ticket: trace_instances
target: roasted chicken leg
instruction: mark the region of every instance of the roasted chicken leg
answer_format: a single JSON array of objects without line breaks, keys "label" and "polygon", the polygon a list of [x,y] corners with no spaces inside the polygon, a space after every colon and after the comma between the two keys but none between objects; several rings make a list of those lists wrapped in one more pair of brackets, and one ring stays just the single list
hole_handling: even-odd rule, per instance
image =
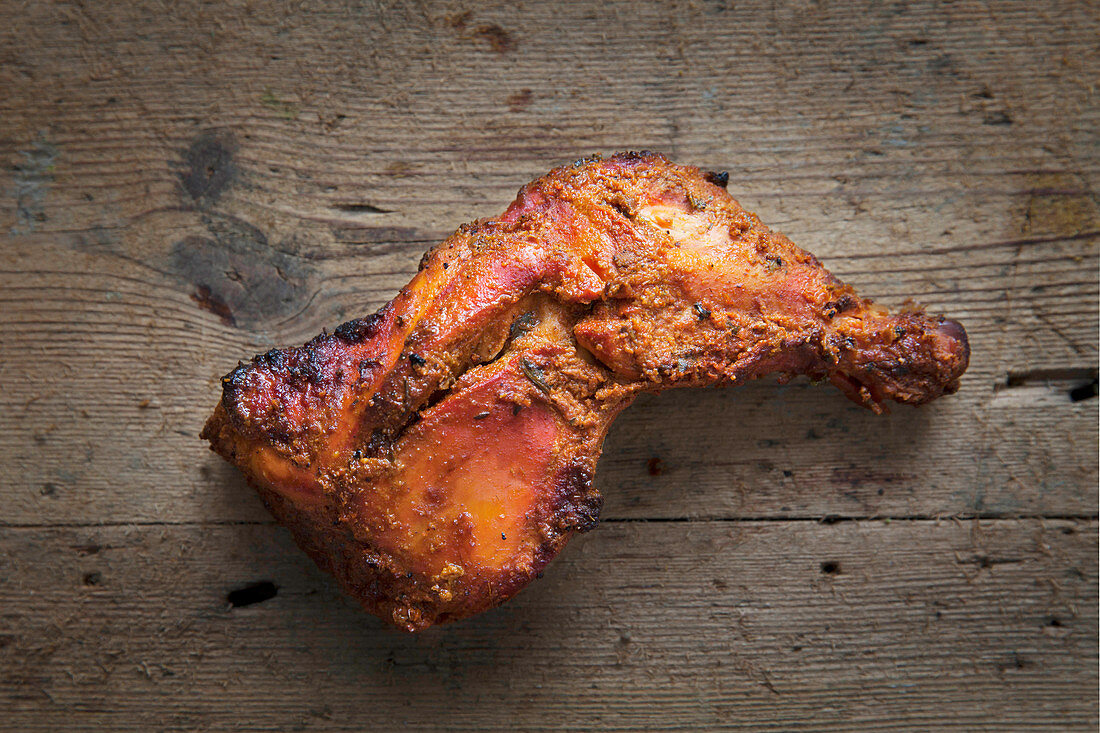
[{"label": "roasted chicken leg", "polygon": [[726,192],[727,176],[672,164],[660,155],[627,153],[578,161],[526,185],[501,217],[469,223],[424,256],[417,275],[393,300],[372,316],[346,323],[301,347],[271,350],[224,376],[222,399],[202,433],[216,452],[238,466],[303,549],[369,611],[411,632],[480,612],[507,600],[534,578],[574,533],[595,527],[602,503],[592,475],[610,422],[640,393],[682,386],[733,385],[767,374],[828,379],[852,399],[878,412],[888,400],[917,405],[956,390],[969,358],[966,333],[958,323],[912,309],[893,315],[863,299],[825,270],[817,260],[741,208]]}]

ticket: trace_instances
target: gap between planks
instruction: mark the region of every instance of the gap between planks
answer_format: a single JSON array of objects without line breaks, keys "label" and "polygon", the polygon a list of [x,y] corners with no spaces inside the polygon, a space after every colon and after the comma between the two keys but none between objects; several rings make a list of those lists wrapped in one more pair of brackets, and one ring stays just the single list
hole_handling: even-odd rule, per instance
[{"label": "gap between planks", "polygon": [[[949,521],[1010,522],[1044,520],[1055,521],[1100,521],[1100,513],[1082,514],[984,514],[923,515],[809,516],[802,515],[730,518],[716,517],[666,517],[638,518],[624,517],[601,519],[599,524],[667,524],[671,523],[706,524],[812,523],[826,525],[862,522],[940,522]],[[158,521],[29,523],[16,523],[0,522],[0,529],[21,530],[147,527],[212,527],[235,526],[283,526],[273,520],[217,520],[166,522]]]}]

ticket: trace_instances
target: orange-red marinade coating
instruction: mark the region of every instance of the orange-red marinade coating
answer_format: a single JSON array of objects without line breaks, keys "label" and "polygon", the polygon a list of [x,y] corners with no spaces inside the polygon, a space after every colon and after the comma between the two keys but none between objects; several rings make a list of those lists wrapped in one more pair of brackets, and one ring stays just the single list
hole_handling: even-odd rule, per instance
[{"label": "orange-red marinade coating", "polygon": [[291,528],[299,544],[369,610],[402,629],[415,630],[477,613],[507,600],[537,575],[574,533],[595,526],[601,501],[591,479],[609,424],[638,394],[678,386],[733,384],[771,373],[827,378],[853,399],[879,412],[889,400],[917,405],[956,389],[970,353],[960,324],[912,310],[894,316],[860,298],[810,255],[745,211],[726,193],[724,177],[672,164],[657,154],[620,154],[606,160],[592,158],[554,171],[524,187],[502,217],[471,223],[425,255],[418,273],[392,302],[369,318],[351,321],[297,349],[273,350],[227,375],[222,400],[203,432],[215,450],[240,467],[279,520]]}]

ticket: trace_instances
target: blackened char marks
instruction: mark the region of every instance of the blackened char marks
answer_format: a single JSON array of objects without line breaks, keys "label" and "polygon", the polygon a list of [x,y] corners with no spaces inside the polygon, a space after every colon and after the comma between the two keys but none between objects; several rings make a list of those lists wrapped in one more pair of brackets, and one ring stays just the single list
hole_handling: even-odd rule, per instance
[{"label": "blackened char marks", "polygon": [[614,154],[610,160],[624,163],[631,163],[654,162],[654,158],[661,158],[660,154],[647,150],[639,151],[625,151]]},{"label": "blackened char marks", "polygon": [[563,528],[584,532],[591,530],[598,525],[603,501],[602,497],[593,486],[593,473],[587,463],[574,459],[559,471],[555,479],[554,486],[555,493],[561,503],[561,514],[568,526]]},{"label": "blackened char marks", "polygon": [[377,334],[384,317],[384,309],[364,318],[354,319],[346,322],[337,327],[334,332],[335,336],[348,344],[357,344],[373,337]]},{"label": "blackened char marks", "polygon": [[308,385],[319,386],[323,380],[323,371],[320,357],[314,341],[304,346],[287,349],[274,349],[254,358],[251,364],[235,369],[227,378],[235,383],[240,381],[243,376],[242,371],[260,370],[296,389],[302,389]]},{"label": "blackened char marks", "polygon": [[580,522],[577,527],[578,531],[585,532],[592,530],[599,524],[600,514],[602,510],[603,500],[602,495],[593,489],[583,500],[577,504],[577,516]]},{"label": "blackened char marks", "polygon": [[823,308],[826,317],[831,318],[844,313],[857,307],[858,301],[849,294],[845,294],[832,301],[826,303]]},{"label": "blackened char marks", "polygon": [[222,379],[223,390],[222,403],[231,415],[237,413],[237,405],[247,392],[262,388],[269,378],[284,387],[300,392],[308,386],[323,387],[330,381],[323,366],[318,338],[304,346],[286,349],[273,349],[253,358],[249,364],[239,365]]},{"label": "blackened char marks", "polygon": [[222,404],[232,415],[235,411],[234,409],[240,394],[246,390],[254,371],[253,364],[244,365],[240,364],[221,379],[223,391]]},{"label": "blackened char marks", "polygon": [[354,346],[375,337],[381,328],[390,305],[388,304],[372,315],[343,323],[331,334],[321,334],[303,346],[283,349],[274,349],[253,358],[249,365],[240,365],[223,378],[223,405],[232,414],[237,403],[250,386],[256,389],[263,380],[262,374],[281,384],[284,388],[300,392],[310,388],[323,391],[336,388],[348,379],[363,378],[378,362],[373,359],[361,359],[350,364],[346,370],[337,364],[339,352],[349,346]]},{"label": "blackened char marks", "polygon": [[261,365],[273,371],[279,371],[287,368],[288,358],[288,350],[284,349],[272,349],[262,354],[257,356],[252,360],[254,364]]},{"label": "blackened char marks", "polygon": [[291,352],[291,364],[287,370],[288,382],[293,388],[303,389],[307,386],[319,386],[325,381],[317,348],[305,348]]},{"label": "blackened char marks", "polygon": [[[433,246],[424,252],[417,266],[417,272],[423,271],[428,265],[437,248]],[[446,269],[446,263],[444,263],[444,269]]]},{"label": "blackened char marks", "polygon": [[728,187],[729,175],[728,171],[715,172],[711,171],[704,172],[704,179],[708,182],[719,187],[724,188]]}]

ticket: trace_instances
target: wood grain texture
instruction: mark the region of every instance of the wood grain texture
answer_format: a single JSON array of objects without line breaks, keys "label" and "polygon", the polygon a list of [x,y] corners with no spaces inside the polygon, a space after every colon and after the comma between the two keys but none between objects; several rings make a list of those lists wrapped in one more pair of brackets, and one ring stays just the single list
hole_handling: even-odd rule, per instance
[{"label": "wood grain texture", "polygon": [[[378,719],[425,728],[666,727],[1096,729],[1096,564],[1100,190],[1100,12],[1095,3],[488,2],[334,2],[303,4],[243,1],[0,3],[0,559],[0,651],[6,666],[0,704],[17,715],[0,727],[361,728]],[[557,562],[547,580],[492,616],[415,640],[391,636],[352,609],[300,556],[239,478],[196,439],[225,374],[241,357],[303,340],[383,304],[412,276],[422,252],[466,220],[499,214],[526,180],[586,153],[658,149],[678,161],[730,172],[732,194],[860,290],[893,307],[910,298],[962,320],[971,336],[973,363],[957,396],[878,418],[806,382],[644,397],[615,423],[598,474],[608,522]],[[277,599],[226,612],[227,590],[266,577],[280,583]],[[980,517],[994,550],[975,550],[974,525],[924,520]],[[833,578],[819,567],[835,554],[844,572]]]},{"label": "wood grain texture", "polygon": [[[686,729],[899,730],[927,727],[958,730],[1073,729],[1095,727],[1097,555],[1096,522],[1004,521],[987,522],[764,522],[632,523],[608,525],[572,544],[546,575],[510,603],[481,617],[414,637],[395,634],[358,610],[294,547],[287,532],[275,526],[9,529],[0,538],[0,555],[7,564],[0,585],[5,630],[0,651],[7,723],[20,730],[50,730],[93,724],[114,730],[256,729],[576,730]],[[259,580],[277,585],[277,595],[261,603],[232,608],[226,595]]]}]

